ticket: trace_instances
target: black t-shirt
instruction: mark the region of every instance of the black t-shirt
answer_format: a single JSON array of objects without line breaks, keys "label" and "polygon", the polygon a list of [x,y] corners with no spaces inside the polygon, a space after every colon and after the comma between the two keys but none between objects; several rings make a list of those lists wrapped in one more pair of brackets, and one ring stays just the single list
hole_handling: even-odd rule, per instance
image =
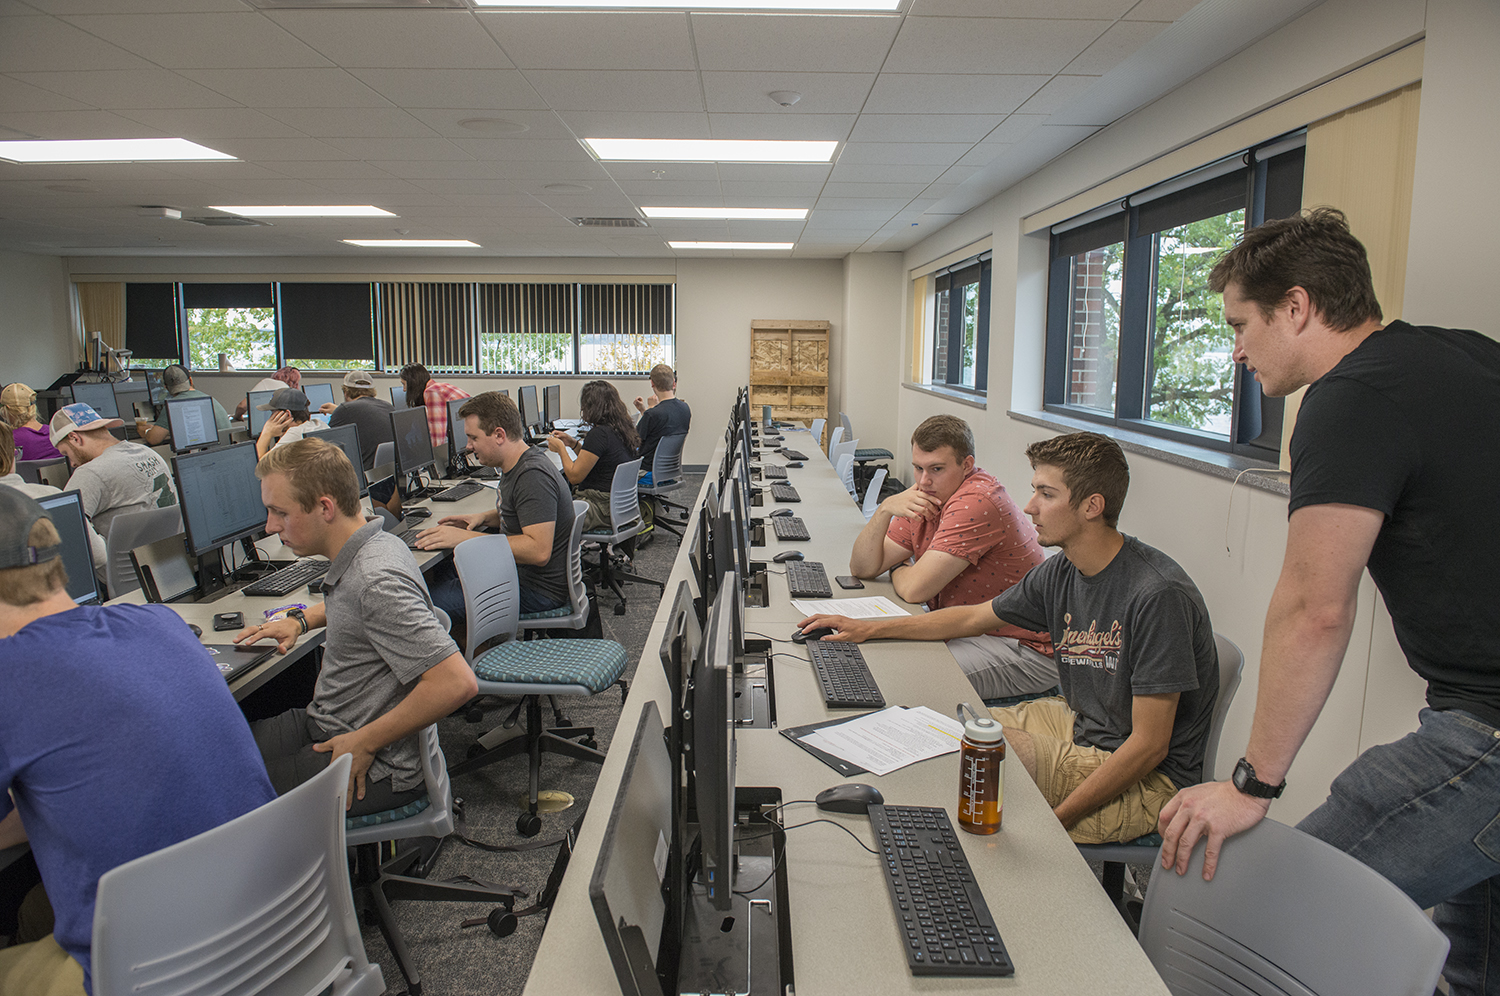
[{"label": "black t-shirt", "polygon": [[1397,321],[1370,336],[1306,391],[1290,446],[1292,465],[1289,513],[1310,505],[1341,503],[1374,509],[1386,515],[1367,564],[1392,616],[1396,636],[1412,668],[1428,682],[1427,702],[1435,709],[1462,709],[1500,727],[1500,653],[1496,641],[1500,589],[1495,570],[1500,560],[1500,535],[1489,515],[1500,492],[1500,441],[1492,427],[1500,408],[1500,344],[1477,332],[1413,326]]},{"label": "black t-shirt", "polygon": [[513,467],[502,475],[497,496],[497,506],[503,531],[508,535],[519,535],[526,526],[550,521],[555,523],[551,558],[544,566],[517,564],[518,581],[565,603],[569,597],[568,560],[574,516],[572,500],[566,480],[541,448],[528,448]]},{"label": "black t-shirt", "polygon": [[595,424],[584,437],[582,451],[597,455],[597,461],[586,476],[577,486],[581,490],[596,490],[609,493],[612,488],[615,471],[619,464],[631,461],[635,458],[617,430],[609,426]]},{"label": "black t-shirt", "polygon": [[329,418],[329,426],[334,427],[350,424],[356,425],[360,444],[363,469],[368,470],[372,469],[376,450],[380,443],[393,441],[391,424],[389,416],[393,409],[390,403],[374,397],[359,397],[338,406]]},{"label": "black t-shirt", "polygon": [[642,471],[650,473],[655,453],[661,439],[666,436],[686,433],[690,431],[691,412],[687,403],[675,397],[660,402],[641,415],[636,427],[641,439],[639,454],[642,458]]}]

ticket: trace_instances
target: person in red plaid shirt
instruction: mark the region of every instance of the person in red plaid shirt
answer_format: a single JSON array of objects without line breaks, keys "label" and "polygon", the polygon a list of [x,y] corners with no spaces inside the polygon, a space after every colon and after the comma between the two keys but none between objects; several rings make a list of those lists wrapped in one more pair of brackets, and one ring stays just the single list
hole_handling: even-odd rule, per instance
[{"label": "person in red plaid shirt", "polygon": [[[402,368],[399,375],[405,392],[408,407],[426,406],[426,415],[434,452],[439,453],[446,447],[448,438],[447,403],[452,400],[470,398],[468,393],[450,384],[432,380],[427,369],[422,364],[409,364]],[[447,457],[440,457],[440,462]]]}]

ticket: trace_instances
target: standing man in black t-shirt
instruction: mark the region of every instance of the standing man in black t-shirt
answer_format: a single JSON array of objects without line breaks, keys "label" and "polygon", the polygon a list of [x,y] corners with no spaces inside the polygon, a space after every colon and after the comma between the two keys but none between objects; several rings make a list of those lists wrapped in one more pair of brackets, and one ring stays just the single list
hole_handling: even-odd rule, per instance
[{"label": "standing man in black t-shirt", "polygon": [[[484,466],[500,468],[502,475],[495,510],[483,513],[442,517],[439,524],[419,532],[416,547],[426,550],[451,549],[466,540],[480,535],[481,527],[499,527],[509,539],[520,583],[520,611],[525,614],[547,611],[569,605],[569,550],[574,518],[572,499],[567,483],[543,450],[527,446],[520,414],[513,401],[497,392],[488,392],[467,400],[458,412],[464,420],[469,449]],[[435,604],[447,611],[456,624],[466,619],[462,587],[450,561],[432,570],[428,584]]]},{"label": "standing man in black t-shirt", "polygon": [[1248,747],[1233,780],[1187,789],[1162,812],[1163,865],[1184,872],[1195,841],[1207,836],[1204,875],[1211,878],[1225,839],[1262,819],[1333,687],[1351,635],[1361,574],[1367,566],[1392,616],[1395,633],[1411,667],[1429,683],[1418,731],[1363,753],[1335,780],[1329,799],[1298,826],[1372,866],[1424,908],[1437,905],[1435,920],[1453,942],[1445,974],[1453,993],[1500,992],[1500,971],[1492,969],[1500,950],[1500,819],[1500,655],[1495,566],[1500,560],[1500,536],[1486,516],[1500,490],[1500,443],[1489,429],[1500,406],[1500,344],[1475,332],[1383,322],[1364,248],[1352,235],[1341,212],[1321,208],[1252,230],[1215,267],[1209,279],[1236,334],[1235,359],[1253,370],[1267,396],[1284,396],[1308,384],[1293,436],[1287,553],[1267,614],[1257,704]]},{"label": "standing man in black t-shirt", "polygon": [[657,364],[651,371],[650,378],[653,390],[652,397],[645,399],[638,397],[634,399],[635,408],[642,413],[635,426],[640,438],[639,454],[642,459],[643,476],[640,483],[644,487],[652,487],[653,458],[661,439],[669,435],[686,434],[690,430],[691,412],[687,403],[675,397],[677,381],[675,371],[667,364]]}]

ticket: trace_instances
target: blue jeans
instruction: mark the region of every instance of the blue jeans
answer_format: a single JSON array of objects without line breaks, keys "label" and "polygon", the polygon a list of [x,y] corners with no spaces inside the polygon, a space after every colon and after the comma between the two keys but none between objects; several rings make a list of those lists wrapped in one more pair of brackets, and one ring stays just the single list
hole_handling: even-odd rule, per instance
[{"label": "blue jeans", "polygon": [[[427,577],[428,588],[434,605],[448,613],[455,626],[466,623],[466,610],[462,586],[451,558],[432,568]],[[567,599],[559,600],[522,583],[519,590],[519,612],[525,614],[552,610],[568,604]]]},{"label": "blue jeans", "polygon": [[1454,995],[1500,994],[1500,809],[1500,732],[1468,713],[1425,708],[1419,713],[1420,729],[1396,742],[1368,749],[1334,780],[1328,800],[1300,823],[1298,828],[1343,850],[1386,877],[1424,909],[1436,906],[1434,919],[1453,944],[1444,973]]}]

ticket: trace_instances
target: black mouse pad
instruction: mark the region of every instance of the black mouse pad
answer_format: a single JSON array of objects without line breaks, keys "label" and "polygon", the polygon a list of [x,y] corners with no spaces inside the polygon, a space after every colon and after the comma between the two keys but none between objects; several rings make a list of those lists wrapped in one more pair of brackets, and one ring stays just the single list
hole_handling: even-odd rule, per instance
[{"label": "black mouse pad", "polygon": [[865,714],[856,714],[798,727],[779,729],[781,734],[844,776],[850,776],[868,773],[866,769],[803,742],[800,738],[824,727],[841,724]]}]

